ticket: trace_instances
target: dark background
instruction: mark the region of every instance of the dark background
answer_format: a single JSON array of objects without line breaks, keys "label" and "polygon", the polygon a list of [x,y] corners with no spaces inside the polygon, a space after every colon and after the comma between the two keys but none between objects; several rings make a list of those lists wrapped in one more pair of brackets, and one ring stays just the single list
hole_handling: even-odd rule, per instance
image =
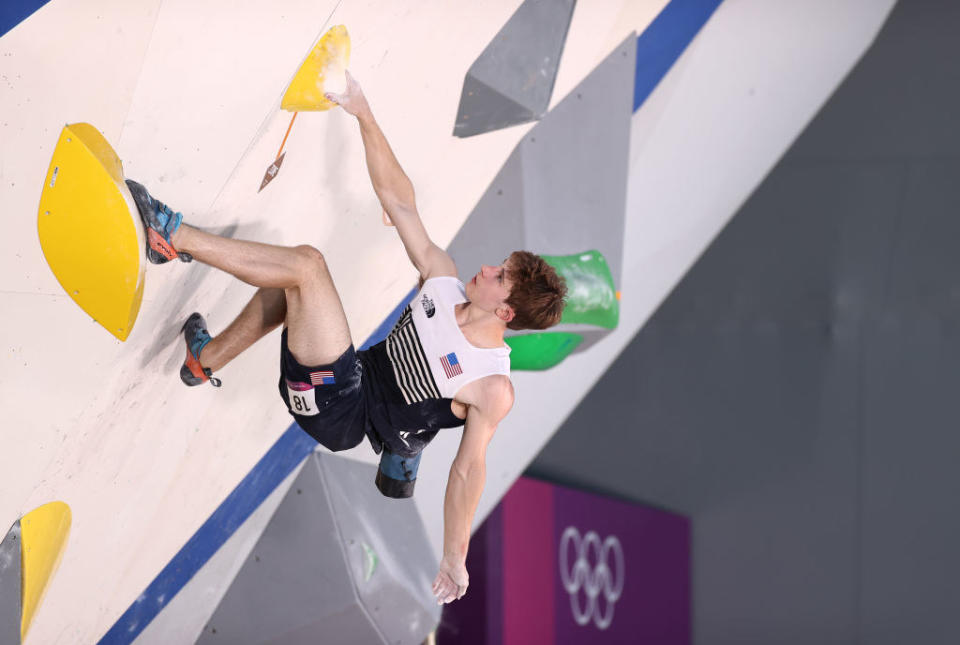
[{"label": "dark background", "polygon": [[695,643],[960,643],[960,624],[951,614],[960,607],[960,467],[960,157],[960,2],[901,0],[870,50],[753,195],[739,211],[541,453],[525,474],[683,513],[693,520],[693,628]]}]

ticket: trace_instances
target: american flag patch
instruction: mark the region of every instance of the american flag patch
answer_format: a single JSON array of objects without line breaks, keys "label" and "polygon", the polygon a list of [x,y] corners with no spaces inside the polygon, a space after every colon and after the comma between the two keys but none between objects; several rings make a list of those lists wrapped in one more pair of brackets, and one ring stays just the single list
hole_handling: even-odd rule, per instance
[{"label": "american flag patch", "polygon": [[455,353],[450,353],[444,356],[441,356],[440,360],[447,378],[449,379],[462,374],[463,372]]},{"label": "american flag patch", "polygon": [[335,384],[335,379],[332,371],[317,371],[310,373],[310,380],[312,385],[326,385]]}]

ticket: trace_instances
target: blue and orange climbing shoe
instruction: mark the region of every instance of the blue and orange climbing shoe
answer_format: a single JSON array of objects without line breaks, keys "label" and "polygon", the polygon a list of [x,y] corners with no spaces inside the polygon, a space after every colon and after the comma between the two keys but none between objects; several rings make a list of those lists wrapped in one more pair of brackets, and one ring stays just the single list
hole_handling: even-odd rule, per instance
[{"label": "blue and orange climbing shoe", "polygon": [[202,350],[212,339],[207,330],[204,318],[199,313],[193,312],[182,327],[187,351],[185,361],[180,370],[180,376],[183,382],[189,386],[199,385],[208,381],[215,387],[221,387],[221,381],[212,375],[211,369],[202,367],[199,357]]},{"label": "blue and orange climbing shoe", "polygon": [[170,240],[171,235],[178,229],[182,221],[182,214],[174,211],[160,201],[153,198],[144,186],[127,178],[126,183],[132,195],[147,234],[146,245],[146,253],[150,263],[161,264],[177,258],[184,262],[190,262],[193,258],[189,254],[178,252],[173,246]]}]

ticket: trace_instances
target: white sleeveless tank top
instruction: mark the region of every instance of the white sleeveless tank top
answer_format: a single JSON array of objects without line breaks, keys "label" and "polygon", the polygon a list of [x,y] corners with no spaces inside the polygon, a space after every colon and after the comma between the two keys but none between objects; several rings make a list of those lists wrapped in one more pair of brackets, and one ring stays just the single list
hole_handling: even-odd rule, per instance
[{"label": "white sleeveless tank top", "polygon": [[469,343],[457,324],[454,307],[466,301],[464,284],[454,277],[436,277],[426,281],[387,337],[386,348],[398,385],[406,403],[410,404],[433,398],[453,398],[460,388],[477,379],[494,374],[510,375],[510,348],[506,346],[495,348],[478,348]]}]

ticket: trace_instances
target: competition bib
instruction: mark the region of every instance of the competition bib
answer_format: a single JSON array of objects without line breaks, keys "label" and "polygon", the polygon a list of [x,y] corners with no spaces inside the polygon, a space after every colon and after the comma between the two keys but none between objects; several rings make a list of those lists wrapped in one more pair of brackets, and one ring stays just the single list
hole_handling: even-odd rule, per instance
[{"label": "competition bib", "polygon": [[313,416],[318,414],[318,409],[316,403],[314,386],[308,383],[288,381],[287,379],[286,384],[289,397],[289,406],[292,413],[302,416]]}]

